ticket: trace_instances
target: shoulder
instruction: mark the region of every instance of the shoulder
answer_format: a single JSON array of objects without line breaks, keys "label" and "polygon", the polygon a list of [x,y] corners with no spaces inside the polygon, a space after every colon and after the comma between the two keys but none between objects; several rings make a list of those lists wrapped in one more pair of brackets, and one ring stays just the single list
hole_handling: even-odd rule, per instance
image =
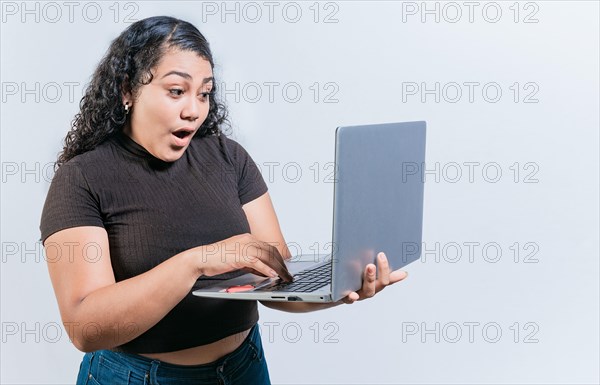
[{"label": "shoulder", "polygon": [[115,154],[112,147],[114,145],[107,139],[93,149],[84,153],[75,156],[60,166],[56,171],[53,177],[53,181],[58,179],[73,178],[80,180],[85,180],[91,175],[96,175],[102,168],[107,168],[107,164],[111,163],[113,158],[115,158]]},{"label": "shoulder", "polygon": [[114,144],[109,137],[99,144],[94,148],[81,154],[76,155],[65,164],[73,162],[73,163],[83,167],[87,165],[101,161],[105,161],[107,158],[114,157]]}]

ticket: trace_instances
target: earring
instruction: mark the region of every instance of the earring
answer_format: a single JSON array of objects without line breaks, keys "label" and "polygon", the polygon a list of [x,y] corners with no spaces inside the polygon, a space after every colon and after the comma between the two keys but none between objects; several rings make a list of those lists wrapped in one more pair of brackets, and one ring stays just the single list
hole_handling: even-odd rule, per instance
[{"label": "earring", "polygon": [[125,111],[126,116],[129,112],[129,105],[127,101],[124,106],[125,110]]}]

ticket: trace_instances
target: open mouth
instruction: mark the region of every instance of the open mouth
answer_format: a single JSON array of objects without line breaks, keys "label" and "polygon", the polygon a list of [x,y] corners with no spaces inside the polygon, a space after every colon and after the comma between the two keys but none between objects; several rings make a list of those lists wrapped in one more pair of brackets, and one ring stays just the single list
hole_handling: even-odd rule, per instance
[{"label": "open mouth", "polygon": [[179,131],[174,133],[172,133],[176,136],[182,139],[192,134],[188,131]]}]

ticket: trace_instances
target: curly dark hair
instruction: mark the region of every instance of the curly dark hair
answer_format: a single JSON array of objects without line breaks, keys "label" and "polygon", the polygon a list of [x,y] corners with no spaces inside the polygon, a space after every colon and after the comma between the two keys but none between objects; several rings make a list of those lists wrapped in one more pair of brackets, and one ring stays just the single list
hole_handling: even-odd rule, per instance
[{"label": "curly dark hair", "polygon": [[[90,151],[116,132],[122,131],[128,117],[122,102],[123,93],[130,93],[135,98],[141,86],[150,83],[153,77],[151,71],[170,48],[194,52],[209,62],[214,70],[214,63],[208,42],[195,26],[185,21],[167,16],[156,16],[137,21],[124,30],[112,43],[96,69],[79,104],[80,110],[73,119],[70,130],[64,140],[64,147],[54,165],[55,171],[63,164],[77,155]],[[194,137],[200,138],[211,135],[218,135],[222,133],[221,126],[229,125],[227,108],[217,97],[216,81],[213,81],[208,115]]]}]

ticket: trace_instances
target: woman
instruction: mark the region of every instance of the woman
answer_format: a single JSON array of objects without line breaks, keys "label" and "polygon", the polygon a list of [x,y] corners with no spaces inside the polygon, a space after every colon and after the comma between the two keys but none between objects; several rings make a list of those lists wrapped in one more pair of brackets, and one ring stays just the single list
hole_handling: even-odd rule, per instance
[{"label": "woman", "polygon": [[[227,120],[225,107],[217,101],[214,65],[208,42],[192,24],[170,17],[152,17],[134,23],[115,39],[94,73],[57,162],[57,168],[44,205],[40,227],[51,278],[64,326],[76,348],[86,353],[80,366],[77,384],[133,384],[270,383],[257,323],[257,301],[234,301],[196,298],[190,291],[212,279],[228,278],[247,272],[291,280],[283,259],[290,258],[265,183],[252,159],[243,147],[220,132]],[[366,266],[362,289],[333,304],[285,303],[263,303],[268,307],[293,312],[313,311],[372,297],[377,291],[406,277],[403,271],[390,272],[384,255],[380,252],[378,279],[373,264]]]}]

